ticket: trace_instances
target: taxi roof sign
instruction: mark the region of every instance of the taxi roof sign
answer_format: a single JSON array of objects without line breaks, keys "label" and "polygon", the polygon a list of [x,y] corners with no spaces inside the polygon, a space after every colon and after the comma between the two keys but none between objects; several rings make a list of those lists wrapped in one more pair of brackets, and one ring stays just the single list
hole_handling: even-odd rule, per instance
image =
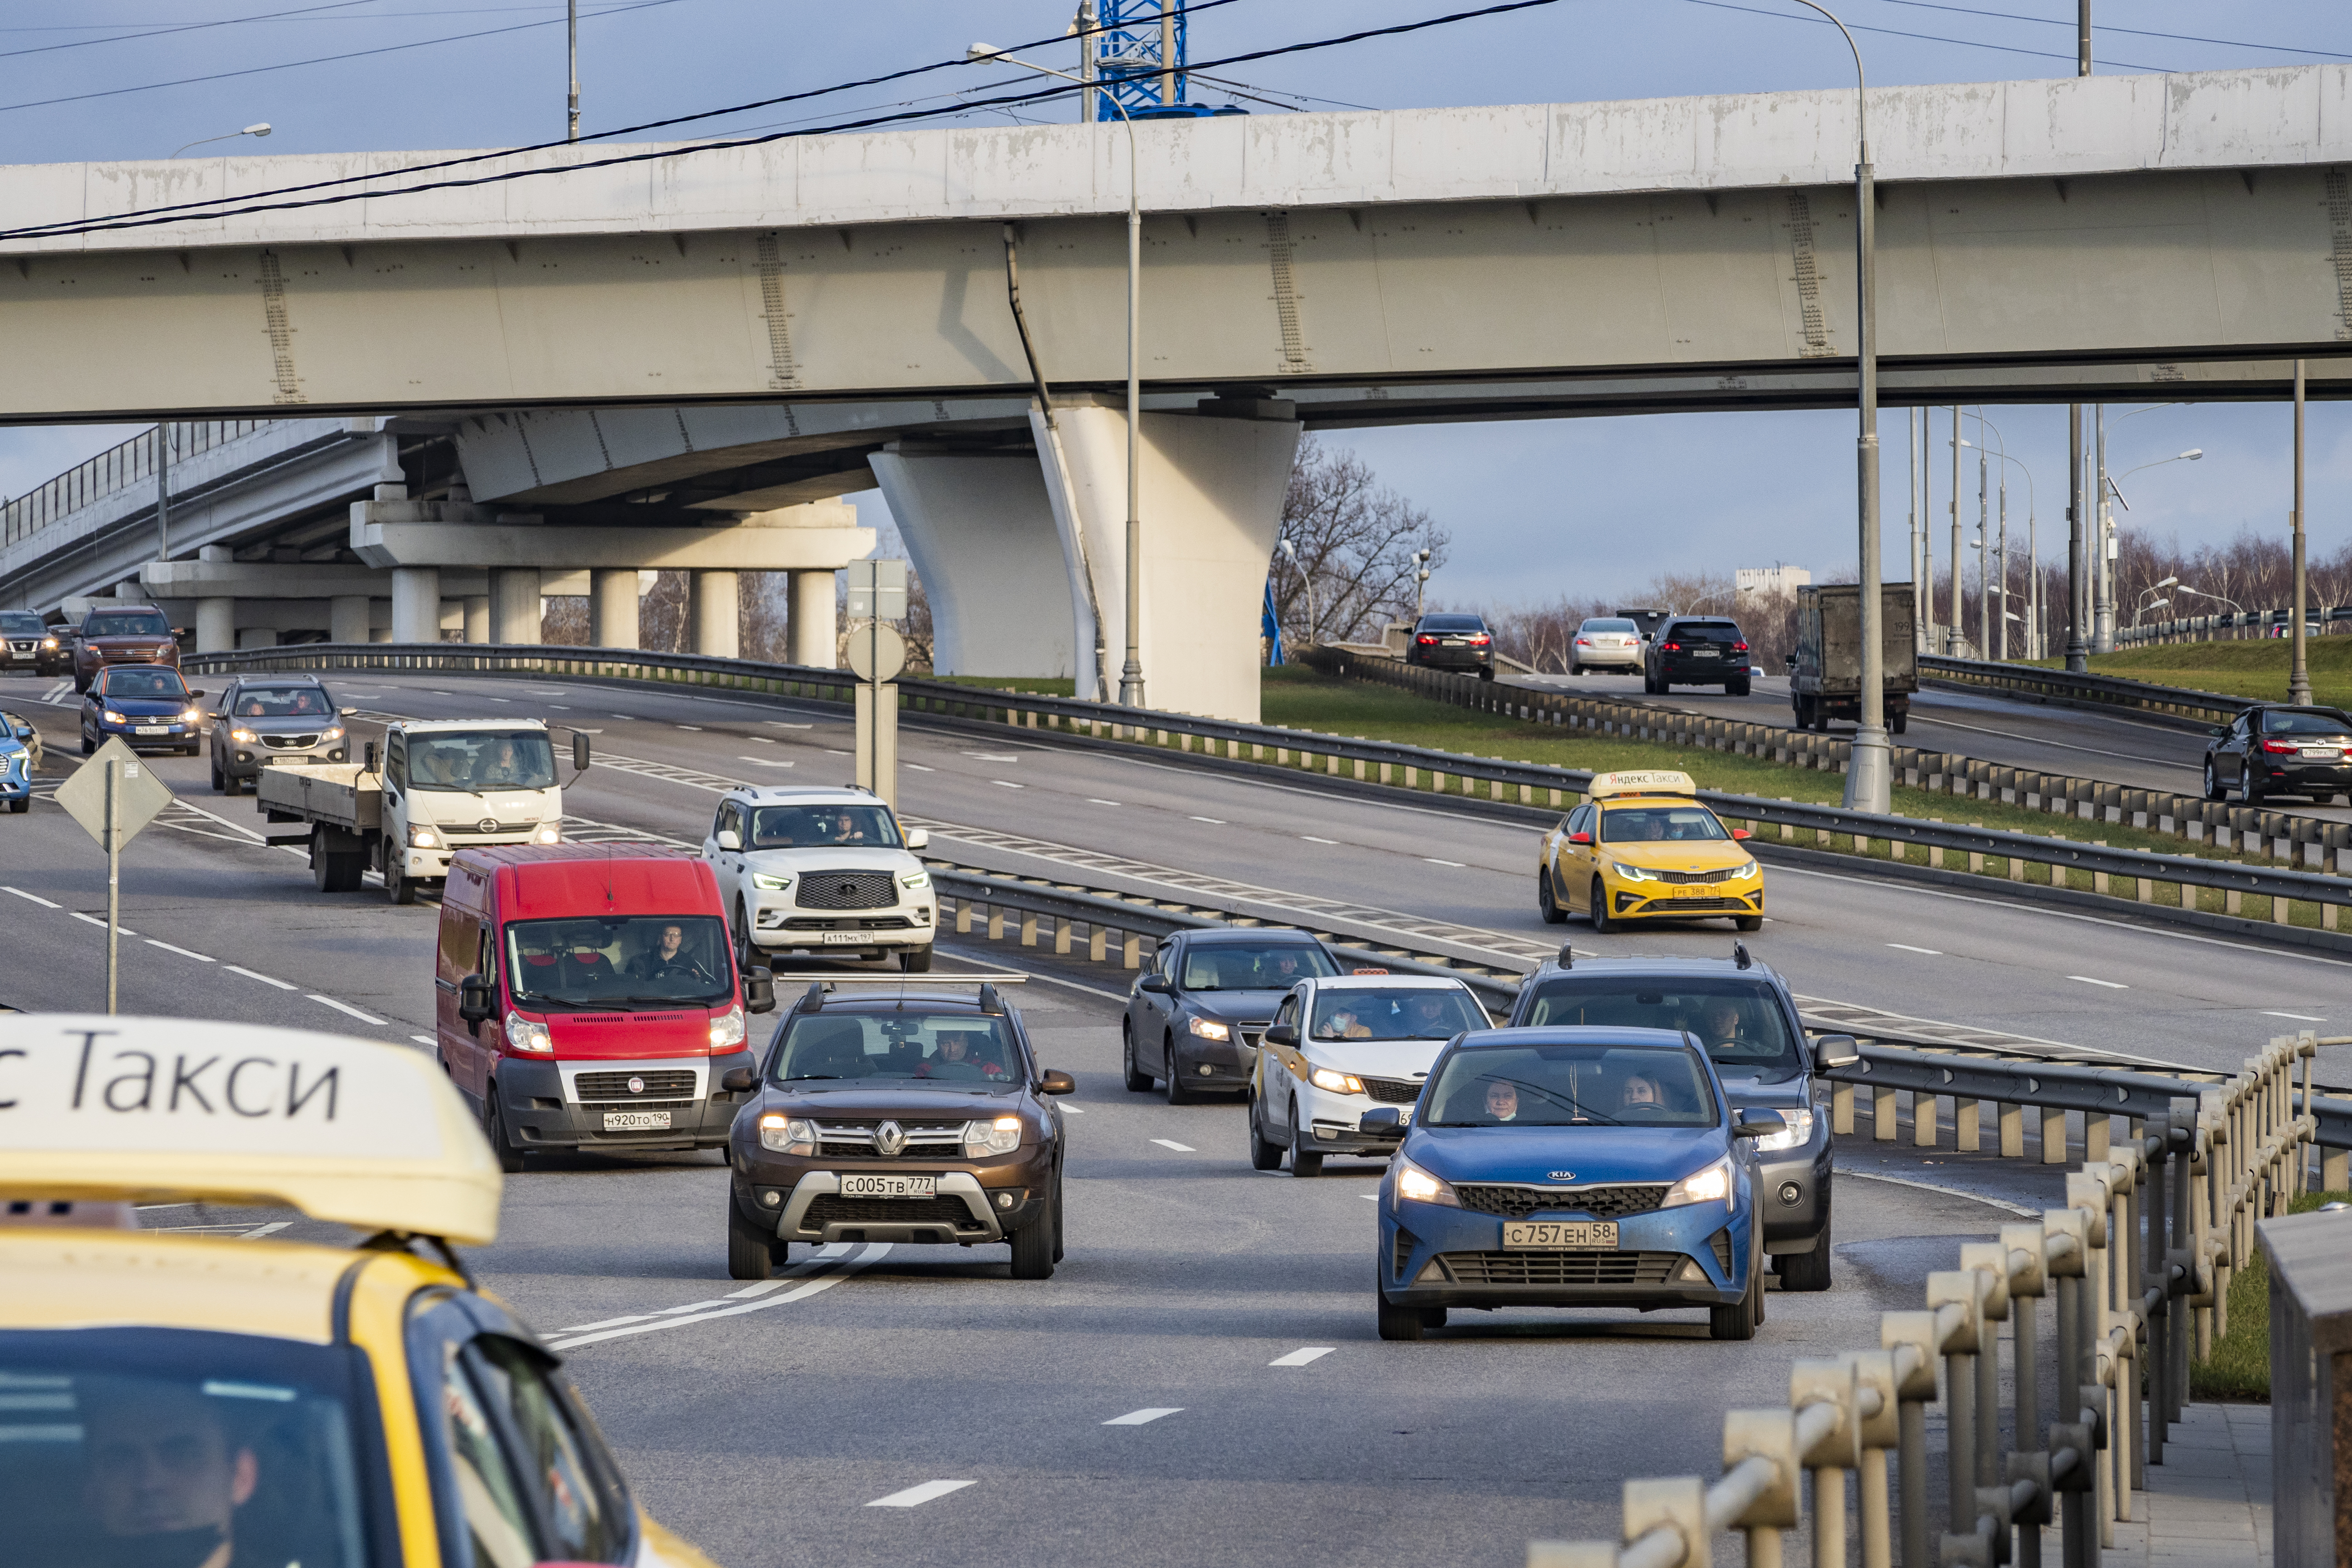
[{"label": "taxi roof sign", "polygon": [[1680,772],[1658,770],[1641,770],[1599,773],[1594,776],[1586,792],[1588,799],[1601,799],[1622,795],[1664,795],[1696,796],[1696,786],[1688,774]]},{"label": "taxi roof sign", "polygon": [[314,1031],[156,1017],[25,1014],[0,1016],[0,1200],[282,1203],[315,1218],[479,1245],[494,1240],[503,1179],[465,1101],[431,1058],[413,1049]]}]

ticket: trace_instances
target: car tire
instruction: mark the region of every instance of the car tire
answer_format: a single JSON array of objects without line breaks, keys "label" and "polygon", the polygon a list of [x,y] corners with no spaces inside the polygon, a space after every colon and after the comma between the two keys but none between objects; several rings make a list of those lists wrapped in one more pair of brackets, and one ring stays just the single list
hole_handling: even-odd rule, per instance
[{"label": "car tire", "polygon": [[2238,787],[2238,803],[2246,807],[2258,807],[2263,803],[2263,790],[2256,781],[2252,768],[2242,766]]},{"label": "car tire", "polygon": [[1023,1281],[1049,1279],[1054,1272],[1056,1194],[1049,1193],[1045,1213],[1040,1214],[1011,1236],[1011,1276]]},{"label": "car tire", "polygon": [[927,945],[919,949],[901,949],[899,954],[900,966],[903,973],[927,973],[931,969],[933,951],[932,947]]},{"label": "car tire", "polygon": [[751,938],[751,923],[747,910],[740,898],[736,902],[730,931],[738,973],[746,973],[758,961]]},{"label": "car tire", "polygon": [[1480,667],[1478,673],[1478,679],[1483,681],[1490,682],[1496,679],[1496,673],[1492,667]]},{"label": "car tire", "polygon": [[1064,1260],[1065,1254],[1065,1217],[1066,1212],[1062,1179],[1057,1170],[1053,1189],[1053,1261],[1057,1265]]},{"label": "car tire", "polygon": [[1139,1071],[1136,1062],[1131,1024],[1122,1019],[1122,1065],[1124,1086],[1129,1092],[1138,1093],[1147,1092],[1152,1088],[1153,1080],[1151,1075]]},{"label": "car tire", "polygon": [[86,730],[81,735],[79,744],[81,754],[88,756],[93,754],[96,749],[96,743]]},{"label": "car tire", "polygon": [[484,1131],[502,1173],[511,1174],[522,1172],[525,1164],[525,1152],[511,1142],[507,1131],[495,1082],[489,1085],[486,1100]]},{"label": "car tire", "polygon": [[1906,734],[1907,731],[1907,710],[1894,715],[1890,721],[1891,732],[1898,736]]},{"label": "car tire", "polygon": [[212,758],[210,772],[212,788],[215,794],[229,794],[229,786],[219,759],[216,755]]},{"label": "car tire", "polygon": [[1748,1287],[1741,1300],[1732,1305],[1710,1307],[1709,1338],[1718,1341],[1748,1341],[1754,1338],[1762,1318],[1763,1270],[1759,1268],[1751,1268]]},{"label": "car tire", "polygon": [[772,1277],[784,1246],[745,1217],[730,1192],[728,1201],[728,1276],[734,1280],[764,1280]]},{"label": "car tire", "polygon": [[1776,1260],[1782,1290],[1793,1292],[1817,1292],[1830,1290],[1832,1284],[1832,1226],[1825,1222],[1814,1246],[1807,1252],[1784,1255]]},{"label": "car tire", "polygon": [[392,867],[387,867],[383,872],[383,877],[388,900],[394,905],[403,906],[413,905],[416,900],[417,881]]},{"label": "car tire", "polygon": [[24,814],[29,811],[30,799],[29,795],[14,799],[9,802],[9,810],[11,814]]},{"label": "car tire", "polygon": [[1325,1157],[1322,1152],[1304,1147],[1305,1130],[1300,1124],[1295,1101],[1289,1110],[1292,1127],[1290,1149],[1291,1173],[1297,1178],[1318,1178],[1322,1173]]},{"label": "car tire", "polygon": [[1285,1145],[1268,1140],[1264,1136],[1258,1099],[1254,1091],[1249,1100],[1248,1129],[1251,1164],[1255,1171],[1272,1172],[1280,1170],[1285,1153]]},{"label": "car tire", "polygon": [[1726,681],[1725,688],[1726,696],[1736,697],[1748,697],[1750,693],[1750,682],[1748,678],[1744,677]]},{"label": "car tire", "polygon": [[1416,1342],[1422,1339],[1424,1323],[1422,1309],[1394,1305],[1376,1289],[1378,1337],[1383,1341]]},{"label": "car tire", "polygon": [[1422,1309],[1420,1314],[1423,1330],[1444,1328],[1447,1322],[1448,1310],[1443,1307]]},{"label": "car tire", "polygon": [[1546,924],[1562,924],[1567,918],[1566,911],[1558,904],[1553,892],[1551,872],[1548,867],[1538,871],[1538,902],[1539,914]]},{"label": "car tire", "polygon": [[1591,888],[1590,904],[1590,920],[1595,933],[1605,934],[1622,930],[1622,924],[1612,918],[1608,910],[1608,895],[1601,879],[1595,877]]},{"label": "car tire", "polygon": [[2209,754],[2203,763],[2203,798],[2209,802],[2220,802],[2225,798],[2225,792],[2219,780],[2217,769],[2212,756]]},{"label": "car tire", "polygon": [[1172,1106],[1191,1105],[1193,1097],[1182,1078],[1174,1049],[1172,1034],[1163,1037],[1163,1072],[1161,1076],[1166,1101]]},{"label": "car tire", "polygon": [[1567,672],[1570,677],[1580,677],[1584,672],[1583,667],[1580,664],[1571,664]]},{"label": "car tire", "polygon": [[1752,932],[1759,931],[1763,922],[1762,917],[1759,915],[1734,916],[1735,929],[1742,932]]}]

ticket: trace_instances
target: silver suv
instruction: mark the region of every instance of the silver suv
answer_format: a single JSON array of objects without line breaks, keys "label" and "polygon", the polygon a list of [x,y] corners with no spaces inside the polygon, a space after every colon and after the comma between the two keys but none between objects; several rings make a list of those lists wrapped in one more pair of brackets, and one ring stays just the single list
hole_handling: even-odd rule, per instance
[{"label": "silver suv", "polygon": [[926,868],[912,852],[927,847],[928,835],[919,829],[902,833],[889,806],[863,788],[743,787],[730,791],[721,801],[703,846],[703,857],[712,864],[742,967],[766,963],[770,955],[793,953],[877,960],[895,954],[907,973],[929,971],[937,925],[937,898]]}]

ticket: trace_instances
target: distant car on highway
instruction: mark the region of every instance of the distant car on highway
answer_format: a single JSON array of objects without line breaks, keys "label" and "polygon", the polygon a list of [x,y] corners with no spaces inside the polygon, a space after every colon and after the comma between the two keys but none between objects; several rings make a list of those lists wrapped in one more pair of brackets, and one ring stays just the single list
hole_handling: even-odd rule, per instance
[{"label": "distant car on highway", "polygon": [[1734,621],[1717,616],[1673,616],[1658,625],[1644,650],[1644,690],[1652,695],[1664,695],[1675,685],[1721,685],[1728,696],[1746,696],[1751,689],[1751,645]]},{"label": "distant car on highway", "polygon": [[37,770],[45,763],[45,749],[41,733],[37,726],[19,713],[0,709],[0,741],[12,740],[25,747],[29,752],[32,767]]},{"label": "distant car on highway", "polygon": [[1171,1104],[1185,1104],[1198,1090],[1238,1094],[1249,1089],[1259,1038],[1284,996],[1301,979],[1339,974],[1342,968],[1319,941],[1307,931],[1275,928],[1231,928],[1179,932],[1161,945],[1152,963],[1140,973],[1130,990],[1121,1021],[1124,1083],[1130,1092],[1145,1092],[1160,1079]]},{"label": "distant car on highway", "polygon": [[782,1021],[758,1070],[730,1070],[721,1082],[752,1092],[732,1121],[728,1220],[728,1270],[737,1279],[766,1279],[795,1244],[875,1243],[952,1246],[1009,1244],[1013,1279],[1047,1279],[1063,1255],[1066,1132],[1055,1098],[1075,1091],[1071,1077],[1039,1067],[1022,1022],[992,977],[899,983],[847,995],[835,987],[878,985],[874,980],[813,984]]},{"label": "distant car on highway", "polygon": [[1728,916],[1740,931],[1759,930],[1764,917],[1764,883],[1761,865],[1742,846],[1747,829],[1728,829],[1696,796],[1696,785],[1687,774],[1665,770],[1598,773],[1588,787],[1586,801],[1573,809],[1539,842],[1538,910],[1547,923],[1561,923],[1572,913],[1587,913],[1596,931],[1610,932],[1635,921]]},{"label": "distant car on highway", "polygon": [[1589,670],[1610,670],[1622,673],[1639,673],[1644,659],[1642,634],[1633,619],[1622,617],[1594,617],[1582,621],[1572,638],[1570,658],[1570,675],[1580,675]]},{"label": "distant car on highway", "polygon": [[177,668],[180,649],[168,621],[161,610],[145,605],[98,605],[89,610],[70,637],[69,662],[77,692],[86,692],[101,669],[117,664],[151,665],[161,664]]},{"label": "distant car on highway", "polygon": [[2219,802],[2234,790],[2240,801],[2252,806],[2273,794],[2304,796],[2323,804],[2340,793],[2352,804],[2352,718],[2334,708],[2263,704],[2242,710],[2230,725],[2217,729],[2207,745],[2203,766],[2204,798]]},{"label": "distant car on highway", "polygon": [[1357,974],[1303,980],[1280,1002],[1257,1053],[1249,1095],[1249,1137],[1253,1167],[1262,1171],[1278,1170],[1286,1152],[1296,1177],[1319,1176],[1327,1155],[1354,1155],[1387,1160],[1393,1144],[1359,1132],[1360,1117],[1378,1104],[1410,1105],[1418,1100],[1431,1064],[1447,1041],[1463,1032],[1491,1027],[1492,1021],[1463,982],[1436,976]]},{"label": "distant car on highway", "polygon": [[55,675],[67,668],[70,658],[58,633],[47,626],[40,615],[30,612],[0,612],[0,670],[28,670],[37,675]]},{"label": "distant car on highway", "polygon": [[1494,648],[1492,633],[1481,616],[1472,614],[1423,614],[1407,636],[1406,663],[1433,668],[1475,673],[1483,679],[1494,679]]},{"label": "distant car on highway", "polygon": [[925,973],[931,964],[937,929],[937,895],[917,851],[928,847],[927,831],[902,831],[890,806],[862,787],[740,786],[723,795],[700,851],[714,869],[741,965],[793,954],[868,960],[894,959],[904,972]]},{"label": "distant car on highway", "polygon": [[[34,763],[31,748],[4,723],[0,722],[0,799],[11,814],[23,814],[29,810]],[[5,721],[10,716],[0,713],[0,721]]]},{"label": "distant car on highway", "polygon": [[89,756],[109,737],[120,738],[136,750],[169,750],[193,756],[202,747],[204,710],[198,704],[205,693],[187,687],[177,668],[134,665],[103,667],[85,692],[79,716],[81,753]]},{"label": "distant car on highway", "polygon": [[341,716],[326,687],[315,677],[297,675],[248,676],[233,680],[219,700],[209,726],[212,786],[217,793],[238,794],[268,765],[346,763],[350,749]]},{"label": "distant car on highway", "polygon": [[1711,1338],[1748,1341],[1764,1319],[1764,1249],[1756,1205],[1758,1140],[1786,1131],[1780,1114],[1737,1107],[1723,1091],[1712,1064],[1687,1037],[1668,1030],[1632,1027],[1549,1027],[1479,1031],[1459,1037],[1440,1056],[1409,1126],[1402,1108],[1382,1106],[1365,1114],[1360,1129],[1400,1142],[1381,1185],[1376,1265],[1377,1330],[1381,1340],[1419,1340],[1454,1307],[1708,1308]]}]

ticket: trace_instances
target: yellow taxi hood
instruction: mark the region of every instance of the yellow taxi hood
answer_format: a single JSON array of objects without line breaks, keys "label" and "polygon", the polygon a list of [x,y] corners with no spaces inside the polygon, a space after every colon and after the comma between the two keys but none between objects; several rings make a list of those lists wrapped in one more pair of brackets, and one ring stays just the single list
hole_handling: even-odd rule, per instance
[{"label": "yellow taxi hood", "polygon": [[313,1218],[479,1245],[495,1239],[502,1176],[465,1102],[431,1058],[410,1047],[303,1030],[156,1017],[26,1014],[0,1016],[0,1199],[284,1204]]},{"label": "yellow taxi hood", "polygon": [[1610,860],[1622,864],[1665,869],[1706,869],[1719,867],[1728,868],[1743,866],[1751,858],[1740,844],[1732,840],[1664,841],[1642,840],[1607,844]]}]

